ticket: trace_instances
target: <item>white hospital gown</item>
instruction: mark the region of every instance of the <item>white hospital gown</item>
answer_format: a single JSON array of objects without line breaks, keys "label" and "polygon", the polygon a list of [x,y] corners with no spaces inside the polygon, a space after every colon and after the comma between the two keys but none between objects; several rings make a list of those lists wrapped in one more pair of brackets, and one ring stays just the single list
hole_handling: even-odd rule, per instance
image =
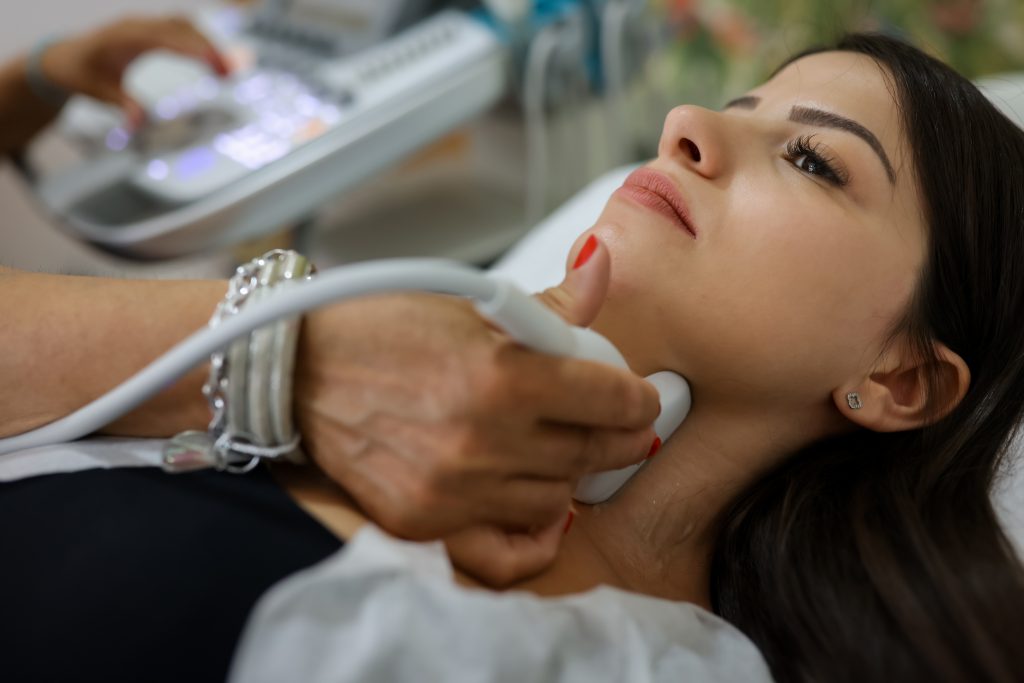
[{"label": "white hospital gown", "polygon": [[311,683],[358,681],[588,682],[719,681],[771,682],[770,674],[758,650],[740,632],[716,616],[692,604],[650,598],[606,587],[563,598],[542,598],[523,592],[495,593],[458,586],[442,545],[402,542],[371,526],[360,532],[342,551],[308,570],[289,577],[264,595],[251,617],[237,654],[230,680],[234,683],[300,681]]}]

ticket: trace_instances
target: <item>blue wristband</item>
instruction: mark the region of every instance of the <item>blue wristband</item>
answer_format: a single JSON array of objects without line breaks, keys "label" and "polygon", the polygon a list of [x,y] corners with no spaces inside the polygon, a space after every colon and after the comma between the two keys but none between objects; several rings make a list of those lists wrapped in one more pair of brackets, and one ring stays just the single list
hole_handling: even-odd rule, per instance
[{"label": "blue wristband", "polygon": [[26,79],[30,89],[35,96],[47,104],[57,109],[61,109],[72,95],[69,91],[51,81],[44,73],[42,67],[42,57],[48,49],[61,39],[52,37],[39,41],[29,54],[26,65]]}]

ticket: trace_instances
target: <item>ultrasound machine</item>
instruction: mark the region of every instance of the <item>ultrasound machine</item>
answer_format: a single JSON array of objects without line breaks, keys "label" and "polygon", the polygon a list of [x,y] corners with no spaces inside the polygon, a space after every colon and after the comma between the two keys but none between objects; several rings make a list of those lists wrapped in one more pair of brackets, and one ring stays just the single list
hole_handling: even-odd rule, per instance
[{"label": "ultrasound machine", "polygon": [[105,250],[138,259],[169,258],[218,247],[274,231],[304,218],[318,205],[494,105],[508,90],[508,51],[498,32],[479,15],[424,0],[267,0],[251,9],[219,4],[200,11],[193,19],[227,57],[234,70],[227,79],[218,79],[199,63],[162,52],[141,58],[127,73],[126,88],[147,108],[148,122],[136,132],[127,130],[118,110],[85,98],[74,98],[59,121],[60,137],[72,143],[74,161],[34,179],[33,189],[46,210],[70,233]]}]

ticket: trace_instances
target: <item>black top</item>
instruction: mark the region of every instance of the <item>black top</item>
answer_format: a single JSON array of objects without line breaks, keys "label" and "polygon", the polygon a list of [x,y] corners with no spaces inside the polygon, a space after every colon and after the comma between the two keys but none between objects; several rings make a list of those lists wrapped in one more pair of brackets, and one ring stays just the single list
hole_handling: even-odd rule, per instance
[{"label": "black top", "polygon": [[247,616],[260,595],[277,581],[328,556],[342,546],[339,540],[297,506],[261,467],[246,476],[207,471],[171,476],[151,467],[47,475],[0,485],[0,679],[7,681],[223,681]]}]

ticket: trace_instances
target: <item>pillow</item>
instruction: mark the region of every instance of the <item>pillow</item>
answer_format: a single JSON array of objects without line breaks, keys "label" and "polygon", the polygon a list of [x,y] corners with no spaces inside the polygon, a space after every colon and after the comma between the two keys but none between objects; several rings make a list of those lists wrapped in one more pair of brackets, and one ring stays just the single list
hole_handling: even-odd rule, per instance
[{"label": "pillow", "polygon": [[994,495],[995,506],[1003,525],[1019,556],[1024,560],[1024,430],[1011,443],[1007,460],[1007,469],[997,483]]},{"label": "pillow", "polygon": [[1020,126],[1024,128],[1024,72],[993,75],[975,83],[978,87],[994,105],[998,108],[1009,118]]}]

